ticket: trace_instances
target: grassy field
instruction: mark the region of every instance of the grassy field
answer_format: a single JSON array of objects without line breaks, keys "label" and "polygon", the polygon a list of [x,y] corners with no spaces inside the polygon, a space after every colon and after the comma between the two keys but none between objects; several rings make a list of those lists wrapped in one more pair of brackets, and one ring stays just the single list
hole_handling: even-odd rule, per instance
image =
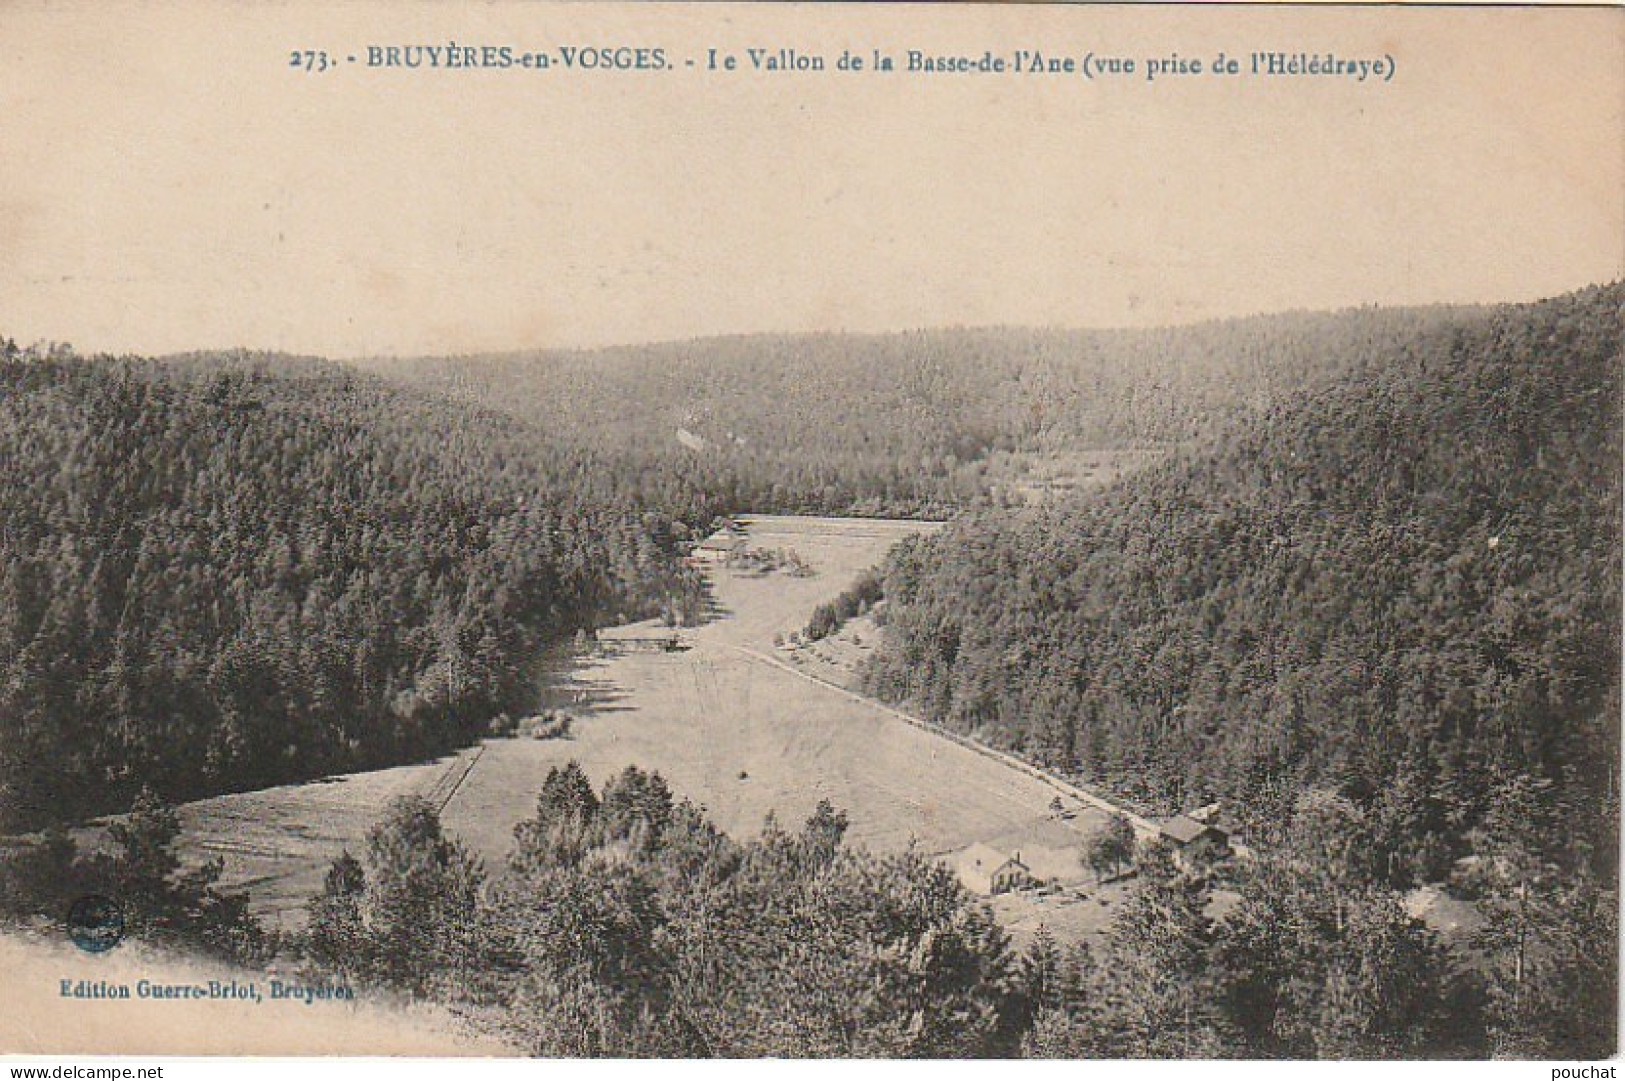
[{"label": "grassy field", "polygon": [[[446,798],[445,826],[488,861],[500,861],[508,850],[514,824],[529,815],[546,770],[575,758],[597,783],[631,763],[661,771],[678,794],[703,805],[722,827],[739,836],[754,835],[771,811],[786,823],[798,823],[825,797],[851,816],[851,839],[884,852],[915,844],[928,853],[947,852],[981,839],[1012,838],[1052,820],[1054,790],[1040,780],[904,722],[884,708],[784,668],[773,637],[801,628],[816,605],[834,597],[899,539],[935,527],[914,522],[762,517],[749,519],[749,545],[796,550],[816,572],[811,577],[712,570],[718,618],[702,627],[680,631],[683,651],[670,652],[629,640],[670,635],[662,626],[647,624],[606,631],[599,653],[553,681],[552,699],[577,720],[569,740],[493,739],[448,760],[197,802],[183,809],[187,846],[193,856],[224,856],[229,883],[252,887],[256,909],[292,925],[304,898],[318,889],[326,864],[346,847],[357,852],[367,829],[392,797],[412,791]],[[1099,811],[1082,807],[1067,825],[1082,840],[1099,822]],[[1011,916],[1025,926],[1031,911]]]}]

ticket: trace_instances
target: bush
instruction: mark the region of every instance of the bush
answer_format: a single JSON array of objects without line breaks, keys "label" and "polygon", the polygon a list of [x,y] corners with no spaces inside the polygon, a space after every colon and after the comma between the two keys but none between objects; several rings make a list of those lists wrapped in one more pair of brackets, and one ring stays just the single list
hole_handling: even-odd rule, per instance
[{"label": "bush", "polygon": [[530,734],[535,739],[542,740],[571,738],[573,729],[573,718],[567,714],[550,712],[530,720]]},{"label": "bush", "polygon": [[818,641],[840,630],[847,620],[867,612],[883,599],[883,583],[874,568],[865,571],[853,585],[839,595],[834,601],[819,606],[814,612],[805,629],[805,636],[810,641]]}]

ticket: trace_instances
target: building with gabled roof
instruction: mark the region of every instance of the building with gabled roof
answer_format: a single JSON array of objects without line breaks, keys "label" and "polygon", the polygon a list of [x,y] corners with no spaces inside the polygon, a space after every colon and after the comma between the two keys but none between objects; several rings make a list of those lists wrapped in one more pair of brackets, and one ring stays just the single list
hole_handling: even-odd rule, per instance
[{"label": "building with gabled roof", "polygon": [[745,537],[738,527],[731,523],[707,537],[694,547],[689,556],[690,561],[699,564],[726,564],[745,546]]},{"label": "building with gabled roof", "polygon": [[994,896],[1033,884],[1035,879],[1030,869],[1022,860],[1020,852],[1007,853],[982,842],[977,842],[950,855],[946,862],[966,888],[982,896]]}]

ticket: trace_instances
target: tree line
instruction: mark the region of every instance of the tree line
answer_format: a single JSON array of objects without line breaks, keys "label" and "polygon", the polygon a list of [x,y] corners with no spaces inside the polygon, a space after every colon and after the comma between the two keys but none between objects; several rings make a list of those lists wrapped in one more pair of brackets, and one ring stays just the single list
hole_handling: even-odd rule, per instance
[{"label": "tree line", "polygon": [[705,533],[720,507],[712,497],[673,474],[618,468],[585,451],[556,449],[542,435],[502,416],[405,390],[320,362],[237,354],[156,361],[25,351],[0,340],[0,828],[17,829],[126,807],[144,785],[175,799],[414,759],[470,738],[493,714],[526,707],[537,651],[578,631],[650,614],[701,610],[702,582],[680,562],[688,538]]},{"label": "tree line", "polygon": [[1298,390],[1318,386],[1364,366],[1370,345],[1450,319],[1450,309],[1365,309],[1339,313],[1296,313],[1156,330],[1108,331],[955,328],[894,334],[751,335],[605,349],[365,361],[363,365],[406,383],[536,422],[563,443],[674,470],[731,506],[766,513],[815,513],[942,518],[968,506],[999,502],[1021,474],[1026,456],[1061,451],[1176,446],[1213,435]]},{"label": "tree line", "polygon": [[[759,837],[741,843],[719,833],[693,805],[675,799],[659,774],[628,768],[597,791],[574,763],[549,772],[532,818],[520,824],[507,866],[489,874],[440,828],[428,805],[404,800],[370,833],[364,858],[341,857],[312,905],[306,955],[318,968],[466,1007],[531,1054],[549,1056],[1034,1057],[1187,1058],[1604,1057],[1614,1048],[1612,950],[1617,920],[1596,886],[1537,911],[1495,907],[1518,896],[1512,883],[1485,884],[1486,925],[1470,943],[1449,945],[1404,910],[1401,895],[1367,873],[1361,808],[1326,789],[1299,798],[1279,844],[1255,861],[1195,872],[1179,868],[1164,844],[1142,845],[1130,855],[1137,871],[1126,900],[1101,941],[1060,945],[1044,930],[1021,948],[943,867],[911,853],[884,857],[845,843],[846,816],[823,803],[797,831],[770,820]],[[1535,855],[1508,836],[1498,867]]]},{"label": "tree line", "polygon": [[656,773],[631,766],[596,787],[575,762],[551,769],[503,864],[489,869],[444,829],[433,805],[412,795],[394,800],[357,851],[334,859],[299,931],[268,933],[248,912],[244,895],[218,890],[219,860],[188,869],[175,857],[176,813],[147,792],[111,831],[112,851],[81,853],[65,832],[0,859],[0,900],[8,914],[59,916],[68,899],[88,891],[119,898],[128,933],[248,965],[441,1003],[525,1053],[545,1057],[1573,1058],[1605,1058],[1615,1049],[1617,911],[1610,892],[1591,879],[1544,889],[1552,849],[1534,803],[1508,800],[1477,887],[1484,920],[1470,938],[1448,943],[1406,911],[1401,893],[1371,875],[1367,811],[1328,788],[1301,793],[1275,846],[1251,860],[1182,867],[1162,841],[1130,847],[1133,878],[1104,935],[1062,944],[1043,928],[1019,946],[945,867],[912,851],[882,856],[846,842],[847,816],[824,802],[794,829],[770,816],[758,836],[740,841],[723,833]]}]

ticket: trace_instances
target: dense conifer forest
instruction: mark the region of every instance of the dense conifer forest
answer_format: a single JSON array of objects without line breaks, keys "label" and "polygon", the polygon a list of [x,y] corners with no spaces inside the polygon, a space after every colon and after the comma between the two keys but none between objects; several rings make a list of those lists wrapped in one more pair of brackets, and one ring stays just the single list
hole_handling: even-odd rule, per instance
[{"label": "dense conifer forest", "polygon": [[1011,328],[934,330],[890,335],[757,335],[597,350],[364,362],[395,379],[535,421],[565,445],[637,457],[683,475],[732,506],[762,512],[944,517],[1009,491],[1026,455],[1073,451],[1156,450],[1214,436],[1293,391],[1362,370],[1380,345],[1452,317],[1449,309],[1366,309],[1337,313],[1296,313],[1170,329],[1091,332]]},{"label": "dense conifer forest", "polygon": [[1303,790],[1326,785],[1354,802],[1366,817],[1373,876],[1397,884],[1438,880],[1480,849],[1485,824],[1512,791],[1538,792],[1564,865],[1613,875],[1618,807],[1622,289],[1614,285],[1542,303],[1470,313],[1420,331],[1375,341],[1359,374],[1302,392],[1103,492],[1039,509],[965,516],[942,534],[897,552],[885,571],[886,643],[868,682],[884,698],[914,703],[929,717],[1170,813],[1223,797],[1263,843]]},{"label": "dense conifer forest", "polygon": [[0,369],[0,815],[10,827],[124,807],[143,784],[174,798],[263,785],[418,757],[466,739],[496,713],[525,705],[538,649],[579,629],[697,604],[700,585],[678,558],[690,528],[707,529],[717,503],[681,478],[622,468],[586,451],[558,450],[508,419],[385,386],[374,379],[318,362],[235,355],[154,361],[28,354],[7,343]]}]

